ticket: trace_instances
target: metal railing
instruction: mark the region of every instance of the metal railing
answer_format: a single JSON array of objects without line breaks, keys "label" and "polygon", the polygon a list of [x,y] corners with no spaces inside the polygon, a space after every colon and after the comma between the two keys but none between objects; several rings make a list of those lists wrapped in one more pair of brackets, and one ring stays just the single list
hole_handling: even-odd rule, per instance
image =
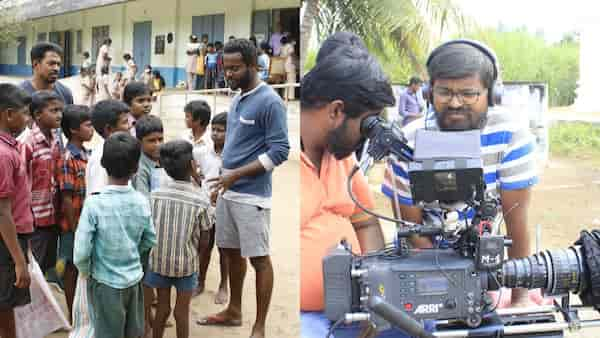
[{"label": "metal railing", "polygon": [[[163,110],[163,102],[162,98],[168,96],[177,96],[184,95],[184,105],[188,103],[188,99],[190,95],[203,95],[207,96],[212,94],[212,102],[213,100],[212,108],[213,112],[217,112],[217,94],[222,93],[226,93],[227,96],[231,96],[231,94],[235,94],[239,91],[234,91],[229,88],[217,88],[213,89],[206,89],[187,91],[171,91],[162,93],[158,98],[159,104],[159,113],[162,114]],[[291,88],[295,88],[300,87],[300,83],[288,83],[284,84],[279,84],[269,85],[274,89]],[[289,100],[285,94],[284,99],[287,109],[289,106]]]}]

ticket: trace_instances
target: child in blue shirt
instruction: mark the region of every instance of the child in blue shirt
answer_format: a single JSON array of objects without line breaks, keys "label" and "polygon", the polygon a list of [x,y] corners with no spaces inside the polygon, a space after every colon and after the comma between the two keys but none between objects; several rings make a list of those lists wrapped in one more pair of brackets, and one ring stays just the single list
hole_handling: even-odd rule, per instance
[{"label": "child in blue shirt", "polygon": [[218,58],[219,54],[216,52],[215,47],[213,43],[208,43],[208,51],[205,57],[205,65],[206,69],[205,74],[207,80],[206,85],[208,89],[216,88],[216,84],[218,64]]},{"label": "child in blue shirt", "polygon": [[144,332],[144,313],[142,283],[143,268],[147,263],[149,253],[152,247],[156,245],[156,236],[153,224],[149,202],[144,196],[128,185],[129,179],[136,173],[141,152],[140,142],[126,132],[117,132],[108,137],[104,145],[101,163],[108,173],[108,184],[100,193],[87,198],[81,214],[75,236],[74,255],[74,263],[82,277],[87,277],[90,297],[94,308],[95,338],[140,337]]}]

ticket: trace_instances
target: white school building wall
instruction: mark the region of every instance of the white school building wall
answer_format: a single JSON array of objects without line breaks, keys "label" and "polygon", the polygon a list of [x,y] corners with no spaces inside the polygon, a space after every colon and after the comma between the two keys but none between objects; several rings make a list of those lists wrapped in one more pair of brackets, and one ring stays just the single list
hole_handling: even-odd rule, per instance
[{"label": "white school building wall", "polygon": [[[29,20],[25,22],[21,36],[25,38],[24,43],[18,41],[0,47],[0,74],[4,75],[27,76],[31,74],[30,49],[44,33],[47,41],[50,40],[50,32],[71,31],[71,66],[67,74],[76,74],[83,60],[82,52],[87,51],[94,55],[92,51],[92,27],[109,26],[109,35],[112,40],[113,71],[123,70],[124,62],[122,56],[126,51],[134,56],[134,25],[145,22],[151,22],[145,27],[150,27],[149,38],[149,61],[153,68],[159,70],[165,79],[168,87],[174,86],[179,82],[185,80],[186,46],[193,31],[193,17],[224,15],[222,27],[218,27],[219,34],[218,39],[225,43],[229,36],[248,38],[253,34],[253,24],[254,12],[273,10],[269,24],[271,33],[278,20],[278,9],[297,9],[299,14],[300,0],[228,0],[212,1],[172,0],[168,2],[163,0],[138,0],[119,4],[82,10],[75,12]],[[165,36],[164,54],[155,54],[155,36]],[[81,45],[78,49],[77,31],[81,31]],[[136,60],[140,72],[145,65],[141,60]],[[167,42],[168,33],[174,34],[172,43]],[[195,34],[202,33],[197,28]]]}]

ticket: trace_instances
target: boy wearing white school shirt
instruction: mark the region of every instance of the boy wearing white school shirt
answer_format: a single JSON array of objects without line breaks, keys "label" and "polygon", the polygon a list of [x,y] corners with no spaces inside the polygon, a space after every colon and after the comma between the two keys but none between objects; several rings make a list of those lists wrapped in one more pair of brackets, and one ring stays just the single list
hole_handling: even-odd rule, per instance
[{"label": "boy wearing white school shirt", "polygon": [[128,117],[130,109],[125,103],[115,100],[106,100],[100,102],[93,107],[91,114],[92,124],[95,130],[102,138],[101,142],[97,144],[88,160],[85,176],[86,186],[86,198],[93,194],[99,193],[108,183],[108,176],[106,170],[101,164],[101,159],[103,151],[104,141],[107,138],[113,133],[119,131],[129,132],[129,126]]},{"label": "boy wearing white school shirt", "polygon": [[[211,125],[211,143],[197,147],[197,164],[199,169],[203,176],[201,187],[204,197],[211,200],[211,188],[216,183],[208,181],[220,176],[222,165],[222,160],[221,156],[224,146],[227,121],[227,113],[223,112],[214,116]],[[204,289],[206,274],[210,261],[211,253],[215,243],[215,228],[220,225],[216,224],[215,208],[212,204],[208,209],[212,224],[210,230],[202,233],[202,239],[208,238],[208,244],[200,246],[200,268],[198,278],[199,280],[197,293],[201,293]],[[228,300],[228,266],[224,255],[219,248],[219,257],[221,278],[218,291],[215,297],[215,304],[225,304]]]},{"label": "boy wearing white school shirt", "polygon": [[[212,148],[213,144],[209,127],[211,116],[211,109],[205,100],[196,100],[194,101],[190,101],[184,108],[186,125],[188,129],[182,136],[183,139],[189,142],[193,145],[193,158],[198,166],[200,163],[199,155],[202,147],[207,146]],[[200,185],[202,178],[200,177],[202,173],[200,171],[192,178]]]}]

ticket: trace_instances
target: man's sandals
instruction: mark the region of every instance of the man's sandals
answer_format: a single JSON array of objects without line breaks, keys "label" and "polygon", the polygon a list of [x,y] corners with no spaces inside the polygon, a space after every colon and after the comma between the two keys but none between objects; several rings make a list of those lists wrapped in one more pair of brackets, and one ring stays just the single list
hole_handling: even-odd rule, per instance
[{"label": "man's sandals", "polygon": [[196,321],[197,324],[203,326],[212,326],[233,327],[237,327],[242,326],[242,319],[228,319],[220,314],[214,314],[200,319]]}]

